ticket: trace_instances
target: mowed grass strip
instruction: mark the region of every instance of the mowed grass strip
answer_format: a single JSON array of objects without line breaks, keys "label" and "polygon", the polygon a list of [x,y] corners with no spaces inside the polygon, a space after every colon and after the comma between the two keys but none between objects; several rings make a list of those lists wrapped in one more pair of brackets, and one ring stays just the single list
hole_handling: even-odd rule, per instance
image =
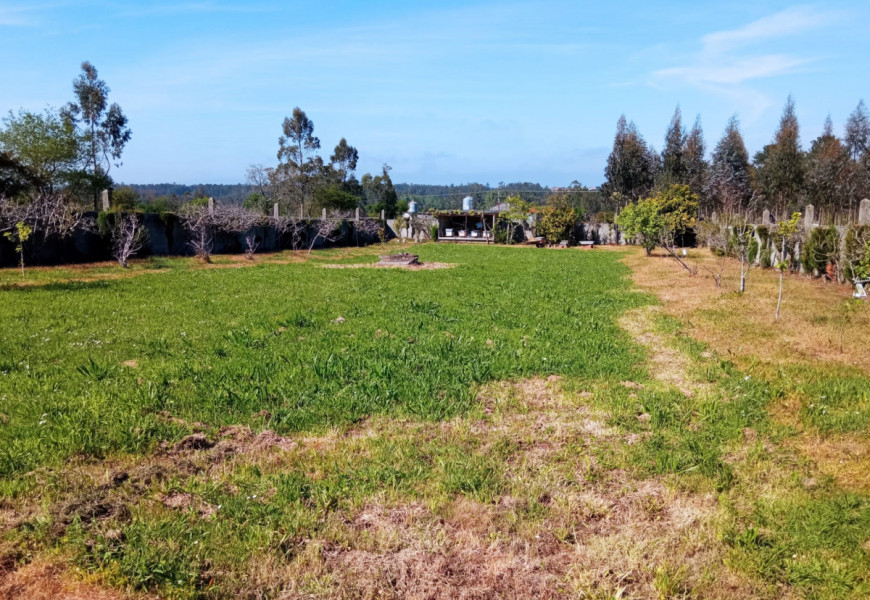
[{"label": "mowed grass strip", "polygon": [[[270,428],[282,433],[344,427],[372,414],[407,415],[422,419],[439,419],[467,411],[474,401],[473,383],[552,373],[619,380],[637,377],[640,356],[615,322],[621,312],[645,301],[629,288],[626,269],[613,254],[429,245],[420,247],[421,260],[455,263],[457,268],[435,271],[324,269],[317,260],[299,264],[261,264],[251,268],[172,270],[122,279],[8,288],[0,292],[0,320],[3,324],[0,387],[3,426],[0,430],[0,477],[9,478],[46,465],[59,465],[71,457],[98,459],[113,453],[148,453],[162,441],[173,442],[192,432],[189,422],[215,428],[236,423],[262,428],[267,410]],[[370,249],[352,260],[374,260],[379,249]]]}]

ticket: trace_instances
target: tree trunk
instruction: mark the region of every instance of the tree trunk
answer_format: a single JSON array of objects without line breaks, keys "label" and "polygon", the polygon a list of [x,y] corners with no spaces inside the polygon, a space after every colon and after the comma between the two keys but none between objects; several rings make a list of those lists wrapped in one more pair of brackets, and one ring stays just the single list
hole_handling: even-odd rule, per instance
[{"label": "tree trunk", "polygon": [[783,293],[783,285],[785,265],[785,236],[783,236],[782,243],[782,256],[780,260],[780,267],[779,290],[777,306],[775,316],[775,321],[778,321],[778,318],[780,311]]}]

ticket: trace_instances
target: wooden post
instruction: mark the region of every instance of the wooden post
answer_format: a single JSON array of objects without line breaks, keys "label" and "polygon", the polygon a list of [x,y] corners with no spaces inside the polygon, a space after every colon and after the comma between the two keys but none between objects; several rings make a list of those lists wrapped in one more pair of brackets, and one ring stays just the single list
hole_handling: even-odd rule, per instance
[{"label": "wooden post", "polygon": [[380,217],[381,221],[385,221],[385,211],[383,208],[381,211],[381,215]]},{"label": "wooden post", "polygon": [[355,211],[355,220],[358,221],[360,220],[360,209],[358,206]]},{"label": "wooden post", "polygon": [[101,194],[102,206],[103,211],[108,211],[111,207],[110,197],[110,193],[108,189],[104,189]]},{"label": "wooden post", "polygon": [[278,203],[274,203],[273,208],[273,216],[276,220],[279,216],[279,207]]},{"label": "wooden post", "polygon": [[208,211],[209,215],[214,215],[215,207],[215,202],[213,197],[209,197],[208,200]]},{"label": "wooden post", "polygon": [[323,208],[322,211],[322,219],[326,219],[327,217],[327,212],[326,208]]},{"label": "wooden post", "polygon": [[858,219],[858,223],[863,225],[870,224],[870,199],[865,198],[860,202]]},{"label": "wooden post", "polygon": [[804,216],[804,227],[805,231],[809,233],[812,229],[814,223],[814,219],[815,215],[814,206],[810,204],[806,206]]}]

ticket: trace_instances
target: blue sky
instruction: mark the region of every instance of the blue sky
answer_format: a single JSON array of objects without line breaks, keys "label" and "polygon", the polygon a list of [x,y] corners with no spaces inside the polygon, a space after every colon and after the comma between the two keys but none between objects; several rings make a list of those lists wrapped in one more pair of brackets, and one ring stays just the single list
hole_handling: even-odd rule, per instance
[{"label": "blue sky", "polygon": [[676,104],[690,123],[700,113],[710,150],[733,112],[739,115],[751,153],[770,140],[788,93],[795,95],[805,146],[819,133],[829,112],[838,131],[861,97],[870,102],[870,0],[797,4],[773,1],[603,2],[393,2],[385,0],[316,2],[25,2],[0,0],[0,111],[57,107],[71,99],[71,83],[84,59],[93,63],[130,119],[133,136],[114,179],[127,182],[232,183],[243,181],[248,164],[274,164],[281,122],[298,105],[312,118],[327,156],[342,135],[360,150],[360,172],[375,171],[389,162],[394,181],[437,183],[536,181],[549,185],[600,184],[617,119],[623,112],[658,149]]}]

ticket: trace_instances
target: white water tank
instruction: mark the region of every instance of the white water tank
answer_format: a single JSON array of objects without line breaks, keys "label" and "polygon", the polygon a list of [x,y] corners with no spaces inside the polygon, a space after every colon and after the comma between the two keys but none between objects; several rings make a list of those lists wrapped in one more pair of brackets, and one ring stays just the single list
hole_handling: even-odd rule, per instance
[{"label": "white water tank", "polygon": [[474,200],[472,196],[466,196],[462,201],[462,211],[470,211],[474,209]]}]

